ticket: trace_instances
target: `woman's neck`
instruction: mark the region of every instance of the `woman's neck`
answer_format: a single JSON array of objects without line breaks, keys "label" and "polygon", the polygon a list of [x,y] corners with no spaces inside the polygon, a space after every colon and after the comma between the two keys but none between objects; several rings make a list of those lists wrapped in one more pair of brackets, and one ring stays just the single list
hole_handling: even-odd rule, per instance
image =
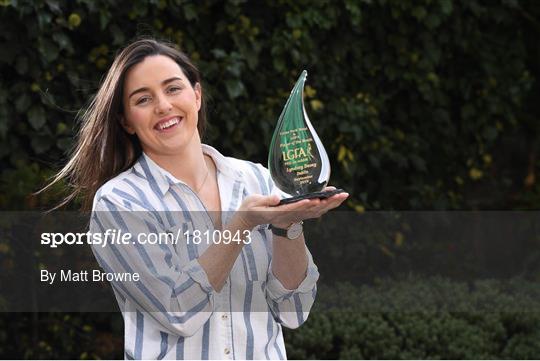
[{"label": "woman's neck", "polygon": [[190,186],[195,192],[208,175],[209,169],[204,156],[200,139],[197,141],[191,141],[182,151],[175,154],[165,154],[147,153],[148,156],[157,164],[162,168],[172,174],[174,177]]}]

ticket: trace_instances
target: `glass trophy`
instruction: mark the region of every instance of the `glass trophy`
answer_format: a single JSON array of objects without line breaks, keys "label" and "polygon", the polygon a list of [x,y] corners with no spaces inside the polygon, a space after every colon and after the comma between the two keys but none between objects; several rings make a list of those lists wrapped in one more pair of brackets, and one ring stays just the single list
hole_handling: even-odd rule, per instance
[{"label": "glass trophy", "polygon": [[304,106],[303,95],[304,84],[308,73],[304,70],[295,84],[279,118],[271,142],[268,161],[268,167],[272,178],[278,189],[292,196],[281,200],[280,204],[292,203],[303,199],[324,198],[343,192],[342,189],[323,191],[328,183],[330,175],[330,162],[324,147],[309,119]]}]

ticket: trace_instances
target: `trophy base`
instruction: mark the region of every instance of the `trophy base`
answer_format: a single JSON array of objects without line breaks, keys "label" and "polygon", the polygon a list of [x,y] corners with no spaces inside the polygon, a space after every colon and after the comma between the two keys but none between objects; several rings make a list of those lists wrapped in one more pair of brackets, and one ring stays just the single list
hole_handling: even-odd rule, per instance
[{"label": "trophy base", "polygon": [[300,200],[309,199],[319,198],[320,199],[325,199],[337,194],[345,192],[343,189],[335,189],[335,190],[316,192],[301,195],[295,196],[289,198],[285,198],[280,201],[278,205],[288,204],[300,201]]}]

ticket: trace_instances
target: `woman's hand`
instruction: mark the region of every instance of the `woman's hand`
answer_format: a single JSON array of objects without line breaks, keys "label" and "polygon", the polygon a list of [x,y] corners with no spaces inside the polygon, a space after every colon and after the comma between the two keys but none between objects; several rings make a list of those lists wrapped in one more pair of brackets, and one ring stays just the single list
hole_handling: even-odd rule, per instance
[{"label": "woman's hand", "polygon": [[[326,199],[306,199],[294,203],[277,206],[280,200],[277,195],[264,196],[260,195],[252,195],[247,197],[241,205],[236,215],[239,219],[247,228],[251,229],[260,224],[272,224],[277,227],[283,228],[287,228],[290,224],[313,218],[318,218],[330,210],[339,206],[350,195],[347,193],[340,193]],[[328,191],[335,190],[335,187],[326,187],[323,191]]]}]

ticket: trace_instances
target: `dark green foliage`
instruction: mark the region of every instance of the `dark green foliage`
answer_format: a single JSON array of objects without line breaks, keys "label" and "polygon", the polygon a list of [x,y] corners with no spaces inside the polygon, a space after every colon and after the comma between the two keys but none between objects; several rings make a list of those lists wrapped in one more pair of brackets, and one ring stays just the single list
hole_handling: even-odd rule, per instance
[{"label": "dark green foliage", "polygon": [[5,359],[123,359],[123,321],[120,313],[89,313],[85,314],[69,313],[1,313],[0,318],[0,355]]},{"label": "dark green foliage", "polygon": [[[327,148],[332,164],[331,182],[351,192],[350,207],[361,213],[365,209],[537,209],[540,204],[540,186],[535,177],[538,170],[540,52],[537,44],[540,33],[540,2],[533,0],[366,0],[318,1],[126,0],[0,0],[0,208],[5,209],[33,209],[52,205],[60,199],[55,192],[36,198],[27,196],[64,163],[77,131],[76,113],[88,103],[118,49],[136,36],[151,35],[177,43],[200,67],[204,80],[203,88],[210,99],[207,141],[229,155],[265,163],[273,129],[295,79],[304,68],[309,71],[305,101],[309,116]],[[355,289],[322,290],[309,321],[299,330],[287,333],[289,358],[536,358],[540,350],[539,313],[526,312],[529,300],[514,295],[525,287],[536,293],[536,284],[481,283],[474,293],[466,285],[438,279],[436,284],[418,280]],[[65,315],[61,314],[1,314],[0,319],[0,356],[19,358],[121,358],[122,331],[120,314]],[[360,254],[344,254],[346,249],[334,247],[327,256],[340,264],[353,258],[361,266],[368,264],[370,244],[359,238]],[[381,263],[407,263],[396,237],[394,249],[378,239]],[[407,254],[428,255],[434,246],[406,239]],[[414,292],[423,289],[440,292],[424,298],[426,310],[421,310]],[[438,308],[443,295],[455,296],[456,303],[448,310]],[[389,305],[409,306],[412,312],[382,311],[380,305]],[[484,310],[491,306],[495,312],[474,312],[470,302],[482,302]],[[0,262],[9,262],[10,251],[0,247]],[[538,255],[531,253],[532,264]]]},{"label": "dark green foliage", "polygon": [[[24,168],[37,161],[48,167],[62,164],[74,138],[76,112],[88,102],[117,50],[138,35],[151,35],[174,41],[199,64],[205,79],[204,88],[211,99],[209,142],[229,154],[265,163],[272,130],[295,79],[304,68],[309,71],[306,107],[329,152],[333,166],[333,182],[352,192],[350,206],[363,208],[417,208],[500,207],[510,200],[508,190],[519,188],[527,171],[529,153],[534,154],[537,126],[525,142],[512,140],[505,151],[498,150],[504,137],[517,137],[532,126],[524,110],[535,110],[532,84],[537,73],[535,53],[526,53],[533,45],[534,16],[540,13],[532,1],[461,1],[439,0],[405,1],[272,1],[256,2],[207,0],[195,2],[175,0],[133,1],[41,1],[4,0],[0,9],[0,163],[5,168]],[[521,160],[508,172],[508,154],[513,150]],[[527,206],[536,192],[516,201]]]},{"label": "dark green foliage", "polygon": [[[317,301],[306,323],[298,330],[284,330],[288,356],[292,359],[502,359],[535,359],[540,351],[540,290],[537,284],[518,280],[504,281],[480,281],[470,284],[455,282],[442,278],[428,278],[410,277],[397,281],[379,281],[372,285],[358,288],[346,283],[320,287]],[[120,314],[91,314],[3,314],[0,318],[0,353],[7,358],[122,358],[122,320]]]},{"label": "dark green foliage", "polygon": [[540,317],[539,288],[536,284],[519,281],[479,281],[470,286],[464,283],[452,282],[442,278],[411,278],[403,280],[379,282],[372,286],[354,287],[349,284],[338,284],[332,287],[322,287],[316,304],[308,320],[299,331],[284,331],[289,358],[330,359],[486,359],[509,358],[535,359],[540,351]]}]

